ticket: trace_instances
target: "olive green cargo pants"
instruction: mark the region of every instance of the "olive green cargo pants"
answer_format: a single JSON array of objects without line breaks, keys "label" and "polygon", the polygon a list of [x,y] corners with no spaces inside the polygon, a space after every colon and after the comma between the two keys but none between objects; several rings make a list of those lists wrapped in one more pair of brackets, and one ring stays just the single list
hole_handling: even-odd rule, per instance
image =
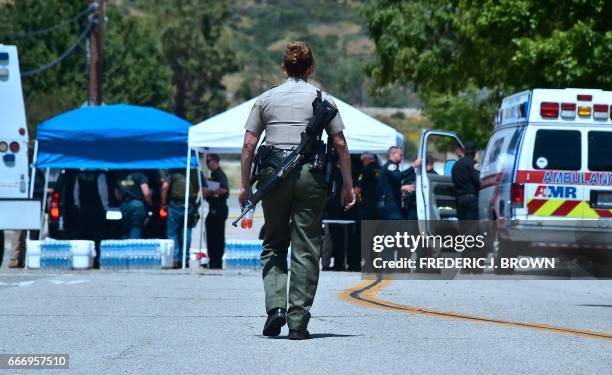
[{"label": "olive green cargo pants", "polygon": [[[261,258],[263,265],[263,277],[266,311],[276,308],[283,308],[287,310],[287,321],[290,329],[305,330],[310,318],[310,313],[317,287],[319,275],[321,232],[321,223],[327,199],[327,190],[323,173],[311,172],[307,164],[291,172],[286,179],[263,199],[262,204],[265,221],[265,233]],[[289,293],[287,293],[288,272],[287,261],[287,251],[291,243],[291,271],[289,281]],[[263,169],[261,181],[264,181],[274,173],[272,168]]]}]

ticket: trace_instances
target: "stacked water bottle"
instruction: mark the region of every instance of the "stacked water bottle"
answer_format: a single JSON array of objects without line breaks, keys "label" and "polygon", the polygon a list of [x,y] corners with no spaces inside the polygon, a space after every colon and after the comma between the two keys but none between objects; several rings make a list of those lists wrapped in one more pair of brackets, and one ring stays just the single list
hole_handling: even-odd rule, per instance
[{"label": "stacked water bottle", "polygon": [[262,240],[226,240],[226,246],[223,258],[223,268],[227,270],[250,270],[260,269],[262,266],[260,258],[262,247]]},{"label": "stacked water bottle", "polygon": [[48,239],[40,242],[40,267],[44,269],[59,270],[71,270],[73,261],[72,249],[72,245],[70,241]]},{"label": "stacked water bottle", "polygon": [[127,239],[129,240],[105,240],[101,242],[100,249],[101,254],[100,261],[100,268],[107,270],[144,269],[161,268],[161,249],[159,240]]}]

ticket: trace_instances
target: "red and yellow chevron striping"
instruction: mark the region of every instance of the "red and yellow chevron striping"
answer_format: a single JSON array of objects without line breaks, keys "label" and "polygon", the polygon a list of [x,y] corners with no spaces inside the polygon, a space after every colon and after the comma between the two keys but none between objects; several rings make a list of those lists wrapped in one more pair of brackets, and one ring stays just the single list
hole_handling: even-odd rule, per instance
[{"label": "red and yellow chevron striping", "polygon": [[588,201],[549,199],[530,199],[527,204],[528,214],[536,216],[558,216],[576,218],[589,218],[612,217],[612,210],[608,209],[595,209],[591,208]]}]

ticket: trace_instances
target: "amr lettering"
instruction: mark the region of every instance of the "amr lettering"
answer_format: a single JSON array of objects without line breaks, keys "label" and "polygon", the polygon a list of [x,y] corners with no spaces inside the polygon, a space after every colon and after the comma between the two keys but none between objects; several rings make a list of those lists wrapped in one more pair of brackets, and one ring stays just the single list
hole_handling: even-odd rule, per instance
[{"label": "amr lettering", "polygon": [[577,188],[572,186],[563,186],[543,185],[539,185],[537,188],[534,197],[555,198],[564,198],[568,199],[570,198],[577,199]]}]

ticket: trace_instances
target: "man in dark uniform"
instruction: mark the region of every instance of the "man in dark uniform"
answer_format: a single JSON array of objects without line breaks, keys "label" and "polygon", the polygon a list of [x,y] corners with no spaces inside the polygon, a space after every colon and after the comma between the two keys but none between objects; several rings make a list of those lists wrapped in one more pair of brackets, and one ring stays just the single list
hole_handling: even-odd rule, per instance
[{"label": "man in dark uniform", "polygon": [[[480,186],[479,171],[478,165],[474,158],[476,152],[476,148],[474,142],[466,142],[464,148],[464,156],[457,161],[454,165],[451,172],[456,196],[456,203],[457,217],[460,222],[460,229],[462,233],[472,234],[476,234],[478,226],[478,195]],[[472,250],[463,252],[464,258],[477,258],[482,256],[479,251]],[[471,269],[467,268],[460,271],[463,273],[482,273],[484,269],[475,268]]]},{"label": "man in dark uniform", "polygon": [[373,154],[369,152],[362,153],[361,159],[363,166],[362,172],[358,175],[355,186],[355,192],[360,202],[361,216],[361,220],[375,220],[378,218],[376,210],[376,206],[378,199],[378,180],[381,168],[378,162]]},{"label": "man in dark uniform", "polygon": [[101,170],[80,170],[77,175],[73,193],[74,201],[75,205],[78,209],[78,239],[95,241],[96,251],[96,256],[94,260],[94,268],[98,268],[100,253],[99,249],[100,241],[106,236],[106,212],[109,206],[108,186],[105,172]]},{"label": "man in dark uniform", "polygon": [[120,173],[117,183],[118,185],[115,191],[117,199],[121,202],[122,224],[122,238],[127,239],[138,239],[142,237],[142,232],[146,218],[147,212],[146,206],[152,206],[152,196],[146,176],[142,173],[137,171],[125,171]]},{"label": "man in dark uniform", "polygon": [[421,163],[420,159],[416,159],[409,168],[403,171],[399,171],[399,165],[403,157],[402,149],[394,146],[389,148],[387,161],[383,166],[378,181],[378,191],[379,195],[378,202],[378,211],[380,219],[385,220],[401,220],[405,218],[402,214],[401,207],[401,187],[402,181],[415,173],[415,170]]},{"label": "man in dark uniform", "polygon": [[220,159],[217,154],[209,154],[206,161],[207,165],[211,172],[208,182],[208,191],[206,197],[209,207],[209,211],[205,221],[207,242],[207,249],[210,262],[208,266],[212,269],[221,269],[225,245],[225,222],[228,217],[228,212],[227,199],[229,195],[229,186],[227,178],[225,174],[219,165]]},{"label": "man in dark uniform", "polygon": [[456,194],[456,201],[457,215],[459,220],[478,220],[478,195],[480,184],[479,170],[477,168],[477,163],[474,158],[476,151],[474,142],[466,142],[464,149],[464,156],[455,163],[452,169],[452,179]]}]

